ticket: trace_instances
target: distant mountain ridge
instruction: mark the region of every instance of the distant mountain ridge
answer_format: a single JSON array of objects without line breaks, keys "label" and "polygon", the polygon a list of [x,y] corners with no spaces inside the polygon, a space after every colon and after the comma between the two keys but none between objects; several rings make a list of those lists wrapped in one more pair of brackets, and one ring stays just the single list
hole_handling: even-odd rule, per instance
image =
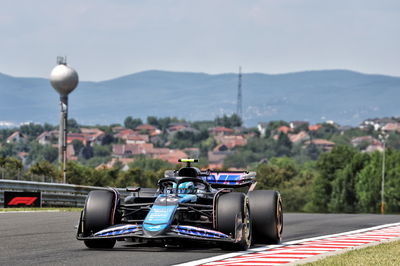
[{"label": "distant mountain ridge", "polygon": [[[280,119],[289,121],[296,120],[306,120],[314,123],[330,120],[343,124],[355,125],[368,118],[400,115],[400,109],[396,100],[400,95],[400,77],[366,74],[345,70],[320,70],[281,74],[244,73],[242,81],[244,118],[246,125],[253,126],[257,123]],[[144,119],[151,115],[159,117],[174,116],[191,120],[209,120],[224,114],[230,114],[236,110],[236,102],[238,77],[235,73],[213,75],[204,73],[174,72],[150,70],[100,82],[80,82],[77,88],[70,96],[69,115],[82,124],[99,124],[122,123],[127,115]],[[0,121],[19,123],[27,121],[57,123],[59,116],[58,96],[46,78],[21,78],[0,74]]]}]

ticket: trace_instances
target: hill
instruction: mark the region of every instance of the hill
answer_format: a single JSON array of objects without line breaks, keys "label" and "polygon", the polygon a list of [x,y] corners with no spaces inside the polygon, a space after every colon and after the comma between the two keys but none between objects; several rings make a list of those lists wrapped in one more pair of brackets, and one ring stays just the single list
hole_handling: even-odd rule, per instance
[{"label": "hill", "polygon": [[[344,70],[322,70],[273,75],[258,73],[243,74],[243,108],[246,126],[254,126],[258,122],[281,119],[286,120],[307,120],[311,122],[318,122],[326,120],[333,120],[341,124],[354,125],[369,117],[400,116],[400,112],[396,99],[400,99],[400,78],[381,75],[370,75]],[[70,96],[70,116],[84,124],[100,124],[121,123],[127,115],[144,118],[150,115],[161,117],[174,116],[191,120],[201,120],[214,119],[217,115],[230,114],[236,110],[237,74],[224,74],[212,75],[201,73],[154,71],[141,72],[101,82],[80,82],[79,86]],[[58,96],[46,78],[23,78],[13,77],[0,73],[0,121],[8,121],[19,123],[28,121],[57,123],[59,115]]]}]

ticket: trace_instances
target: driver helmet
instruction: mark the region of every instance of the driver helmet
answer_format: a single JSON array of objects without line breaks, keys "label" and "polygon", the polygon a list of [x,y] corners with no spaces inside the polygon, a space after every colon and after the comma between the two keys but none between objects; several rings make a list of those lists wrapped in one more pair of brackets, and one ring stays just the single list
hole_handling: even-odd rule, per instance
[{"label": "driver helmet", "polygon": [[[195,187],[193,182],[183,182],[185,183],[181,183],[178,187],[178,194],[191,194],[195,192]],[[176,188],[176,184],[174,184],[174,188]]]}]

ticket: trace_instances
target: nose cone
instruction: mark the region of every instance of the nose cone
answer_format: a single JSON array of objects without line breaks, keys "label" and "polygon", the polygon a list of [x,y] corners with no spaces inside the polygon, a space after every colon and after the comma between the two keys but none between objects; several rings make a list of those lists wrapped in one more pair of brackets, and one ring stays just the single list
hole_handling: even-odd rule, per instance
[{"label": "nose cone", "polygon": [[72,68],[66,65],[62,64],[55,66],[50,75],[50,80],[51,84],[56,91],[62,96],[66,96],[70,93],[77,87],[79,80],[79,78],[77,72]]}]

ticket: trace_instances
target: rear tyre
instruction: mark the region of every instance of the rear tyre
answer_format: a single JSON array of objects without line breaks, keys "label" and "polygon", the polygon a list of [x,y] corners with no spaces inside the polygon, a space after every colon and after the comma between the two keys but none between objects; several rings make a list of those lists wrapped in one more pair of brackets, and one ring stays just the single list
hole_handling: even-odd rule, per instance
[{"label": "rear tyre", "polygon": [[[118,202],[118,198],[116,194],[112,191],[108,190],[96,190],[89,193],[84,209],[83,214],[83,230],[84,236],[89,236],[114,224],[115,220],[115,207]],[[116,239],[100,239],[98,240],[84,240],[85,245],[89,248],[107,248],[105,249],[113,248],[116,242]]]},{"label": "rear tyre", "polygon": [[282,201],[280,195],[277,191],[267,190],[256,190],[248,193],[250,210],[251,212],[252,231],[254,243],[265,244],[276,244],[280,242],[282,237],[283,227],[283,208]]},{"label": "rear tyre", "polygon": [[218,199],[216,206],[217,230],[228,235],[230,235],[238,241],[235,243],[230,243],[221,245],[221,248],[225,250],[247,250],[251,246],[252,238],[251,227],[250,212],[248,200],[247,196],[245,194],[237,192],[232,192],[221,195]]}]

